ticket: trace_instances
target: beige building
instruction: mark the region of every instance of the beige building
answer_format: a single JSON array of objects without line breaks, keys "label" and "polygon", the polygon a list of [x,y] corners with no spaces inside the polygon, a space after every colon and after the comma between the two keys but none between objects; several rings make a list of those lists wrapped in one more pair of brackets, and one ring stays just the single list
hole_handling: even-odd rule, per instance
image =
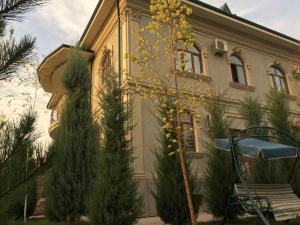
[{"label": "beige building", "polygon": [[[257,97],[264,107],[264,97],[271,87],[289,92],[292,117],[291,119],[295,126],[300,126],[300,111],[296,100],[300,95],[300,42],[292,38],[232,14],[226,4],[219,9],[196,0],[185,1],[194,10],[190,20],[196,40],[195,47],[185,53],[190,57],[190,76],[182,78],[191,83],[198,81],[204,94],[209,89],[228,92],[224,103],[229,106],[225,116],[232,121],[233,128],[238,129],[244,128],[244,121],[238,113],[239,103],[247,96]],[[97,91],[101,86],[102,74],[111,67],[118,68],[118,20],[115,0],[100,0],[79,42],[79,46],[83,49],[84,56],[91,61],[92,81],[92,107],[95,112],[97,108]],[[134,107],[133,114],[136,125],[133,132],[134,160],[135,175],[140,185],[140,189],[144,196],[145,204],[145,215],[155,215],[154,203],[150,192],[153,187],[153,149],[157,143],[156,134],[158,130],[158,124],[151,111],[151,105],[149,101],[139,98],[134,83],[128,81],[126,76],[123,76],[122,84],[134,101]],[[62,45],[45,58],[38,69],[39,80],[44,90],[53,94],[47,106],[52,112],[49,130],[51,137],[59,125],[59,116],[64,97],[64,88],[61,81],[61,76],[69,56],[72,46]],[[135,54],[138,43],[138,35],[136,31],[145,26],[149,20],[149,0],[121,0],[122,30],[122,58],[127,53]],[[189,151],[187,155],[192,161],[193,167],[201,173],[201,169],[205,155],[203,144],[207,137],[209,115],[202,109],[187,109],[201,111],[201,116],[189,117],[184,120],[184,126],[193,130],[188,129],[184,136]],[[123,58],[122,67],[126,72],[131,73],[138,71],[137,65]]]}]

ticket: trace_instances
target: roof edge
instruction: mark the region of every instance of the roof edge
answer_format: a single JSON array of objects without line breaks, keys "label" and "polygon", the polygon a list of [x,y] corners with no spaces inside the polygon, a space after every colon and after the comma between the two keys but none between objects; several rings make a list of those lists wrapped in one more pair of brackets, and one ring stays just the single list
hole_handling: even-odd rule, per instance
[{"label": "roof edge", "polygon": [[238,16],[234,14],[231,14],[227,13],[221,9],[208,4],[198,0],[186,0],[186,2],[190,2],[204,7],[212,10],[230,18],[235,19],[241,22],[243,22],[250,25],[266,31],[271,33],[275,35],[286,39],[293,42],[300,44],[300,40],[297,39],[284,34],[256,23]]},{"label": "roof edge", "polygon": [[[65,48],[72,49],[77,47],[71,45],[65,44],[63,44],[61,45],[46,56],[43,60],[39,65],[37,69],[37,72],[43,64],[52,56],[61,50],[61,49]],[[78,48],[81,50],[85,52],[88,52],[93,54],[94,52],[92,50],[88,49]]]},{"label": "roof edge", "polygon": [[82,35],[81,35],[80,39],[78,43],[81,44],[82,44],[82,42],[87,33],[88,30],[93,20],[94,19],[97,12],[101,5],[104,1],[105,0],[99,0],[99,1],[96,6],[96,7],[93,12],[92,16],[90,17],[89,21],[84,30]]}]

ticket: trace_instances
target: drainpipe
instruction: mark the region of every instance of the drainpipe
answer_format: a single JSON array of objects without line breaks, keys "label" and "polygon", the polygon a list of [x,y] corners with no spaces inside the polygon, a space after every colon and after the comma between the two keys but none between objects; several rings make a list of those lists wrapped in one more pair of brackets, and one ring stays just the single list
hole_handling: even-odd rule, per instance
[{"label": "drainpipe", "polygon": [[117,6],[118,22],[118,72],[119,84],[119,88],[121,88],[122,71],[122,33],[121,35],[122,30],[121,26],[122,26],[121,22],[120,7],[120,0],[116,0]]}]

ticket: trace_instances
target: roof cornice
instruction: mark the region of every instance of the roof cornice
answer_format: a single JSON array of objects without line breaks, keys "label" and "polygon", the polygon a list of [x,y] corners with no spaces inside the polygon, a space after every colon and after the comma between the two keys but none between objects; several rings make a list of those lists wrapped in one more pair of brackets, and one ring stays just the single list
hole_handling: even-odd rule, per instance
[{"label": "roof cornice", "polygon": [[237,20],[238,21],[254,27],[280,37],[288,40],[294,42],[294,43],[299,45],[300,43],[300,41],[287,35],[283,34],[279,32],[266,27],[256,23],[243,18],[238,16],[237,15],[228,13],[221,9],[208,4],[198,0],[183,0],[188,3],[190,2],[203,7],[211,10],[217,13],[221,14],[226,17]]}]

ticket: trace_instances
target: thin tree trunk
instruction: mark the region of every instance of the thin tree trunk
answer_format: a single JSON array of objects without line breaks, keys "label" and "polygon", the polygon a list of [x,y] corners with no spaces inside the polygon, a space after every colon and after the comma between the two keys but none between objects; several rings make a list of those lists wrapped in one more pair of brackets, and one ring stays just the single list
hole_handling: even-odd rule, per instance
[{"label": "thin tree trunk", "polygon": [[196,218],[193,205],[192,199],[189,182],[187,171],[186,169],[185,154],[184,146],[182,138],[181,118],[180,117],[179,97],[178,84],[176,72],[176,51],[174,51],[174,46],[172,46],[173,52],[173,70],[175,82],[176,100],[176,109],[177,125],[176,130],[177,138],[179,149],[180,161],[182,173],[184,181],[185,189],[190,213],[191,223],[192,225],[196,225]]}]

